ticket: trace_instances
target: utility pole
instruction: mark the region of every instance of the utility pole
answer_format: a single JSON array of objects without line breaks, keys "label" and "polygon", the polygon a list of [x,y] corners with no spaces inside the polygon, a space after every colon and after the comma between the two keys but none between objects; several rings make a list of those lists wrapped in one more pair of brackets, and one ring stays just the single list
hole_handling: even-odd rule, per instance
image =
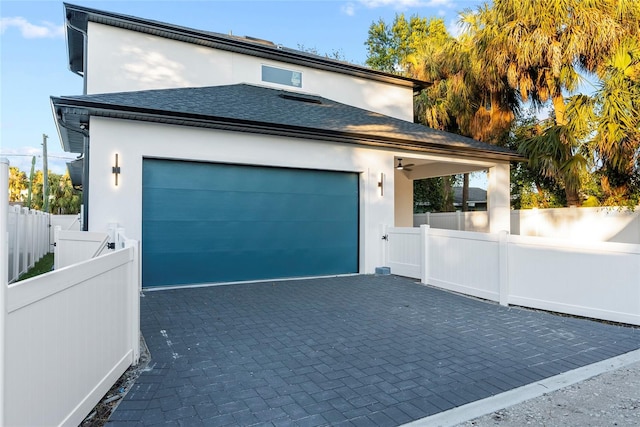
[{"label": "utility pole", "polygon": [[43,148],[43,211],[47,213],[49,212],[49,199],[48,194],[49,190],[48,175],[47,150],[47,140],[48,136],[45,134],[43,134],[43,144],[42,142]]},{"label": "utility pole", "polygon": [[34,170],[36,161],[36,157],[34,156],[33,155],[29,179],[28,195],[27,202],[27,206],[30,210],[31,209],[32,197],[32,191],[34,175]]}]

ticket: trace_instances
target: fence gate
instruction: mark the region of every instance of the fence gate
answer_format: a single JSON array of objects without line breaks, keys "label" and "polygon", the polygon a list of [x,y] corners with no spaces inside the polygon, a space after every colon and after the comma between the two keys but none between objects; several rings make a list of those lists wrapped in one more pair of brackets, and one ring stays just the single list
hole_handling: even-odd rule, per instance
[{"label": "fence gate", "polygon": [[421,228],[387,227],[383,236],[385,266],[390,267],[392,274],[419,279],[422,277],[421,268],[422,253],[421,236]]}]

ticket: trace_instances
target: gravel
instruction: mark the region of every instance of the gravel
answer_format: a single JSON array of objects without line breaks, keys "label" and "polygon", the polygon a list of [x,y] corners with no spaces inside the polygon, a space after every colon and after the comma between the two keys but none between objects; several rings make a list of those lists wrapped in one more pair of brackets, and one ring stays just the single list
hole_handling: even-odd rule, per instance
[{"label": "gravel", "polygon": [[459,424],[460,427],[470,427],[499,426],[503,427],[540,426],[581,426],[640,426],[640,362],[636,362],[619,369],[607,372],[567,387],[469,421]]}]

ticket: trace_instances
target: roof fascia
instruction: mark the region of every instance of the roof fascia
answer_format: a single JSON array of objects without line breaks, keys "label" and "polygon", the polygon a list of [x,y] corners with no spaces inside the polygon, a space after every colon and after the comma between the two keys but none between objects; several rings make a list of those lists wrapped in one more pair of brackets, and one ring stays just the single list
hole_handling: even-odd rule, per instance
[{"label": "roof fascia", "polygon": [[[239,39],[221,34],[201,31],[185,27],[109,12],[64,3],[67,26],[77,30],[82,30],[86,32],[89,21],[126,29],[137,31],[162,37],[228,51],[324,70],[411,88],[415,91],[428,87],[430,83],[419,80],[387,73],[380,71],[299,51]],[[71,44],[68,45],[71,60]]]}]

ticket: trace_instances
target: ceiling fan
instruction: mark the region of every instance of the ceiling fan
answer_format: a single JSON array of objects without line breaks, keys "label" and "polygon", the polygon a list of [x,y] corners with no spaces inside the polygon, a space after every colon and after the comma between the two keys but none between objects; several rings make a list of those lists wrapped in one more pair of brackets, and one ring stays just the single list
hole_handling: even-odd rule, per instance
[{"label": "ceiling fan", "polygon": [[412,163],[407,164],[403,165],[402,162],[402,158],[397,158],[398,162],[396,166],[396,169],[399,170],[411,171],[412,170],[411,167],[415,165]]}]

